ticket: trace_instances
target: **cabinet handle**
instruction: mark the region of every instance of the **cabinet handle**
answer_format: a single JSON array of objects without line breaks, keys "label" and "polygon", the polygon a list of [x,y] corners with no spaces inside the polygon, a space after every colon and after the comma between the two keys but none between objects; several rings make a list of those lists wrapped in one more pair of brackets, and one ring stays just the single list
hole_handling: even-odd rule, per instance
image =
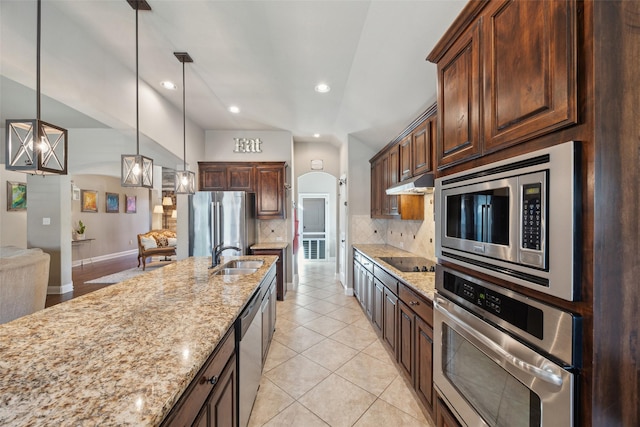
[{"label": "cabinet handle", "polygon": [[411,301],[408,303],[412,306],[420,305],[419,304],[419,302],[417,301]]},{"label": "cabinet handle", "polygon": [[218,380],[218,377],[216,376],[212,376],[212,377],[208,379],[205,376],[203,379],[203,383],[209,382],[212,386],[215,386]]}]

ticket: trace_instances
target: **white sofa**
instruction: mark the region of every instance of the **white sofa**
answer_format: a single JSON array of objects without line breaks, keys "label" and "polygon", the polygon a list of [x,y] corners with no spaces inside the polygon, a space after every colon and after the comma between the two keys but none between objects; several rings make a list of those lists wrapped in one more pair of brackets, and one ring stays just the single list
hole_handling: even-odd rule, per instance
[{"label": "white sofa", "polygon": [[0,247],[0,324],[7,322],[43,309],[45,305],[49,275],[50,255],[38,248],[24,249],[11,246]]}]

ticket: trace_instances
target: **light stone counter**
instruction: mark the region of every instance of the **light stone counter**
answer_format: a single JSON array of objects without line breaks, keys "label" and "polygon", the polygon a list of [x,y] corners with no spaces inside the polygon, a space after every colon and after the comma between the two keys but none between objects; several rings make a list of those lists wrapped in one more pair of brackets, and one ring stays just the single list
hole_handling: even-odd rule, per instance
[{"label": "light stone counter", "polygon": [[273,256],[246,256],[242,257],[224,257],[223,261],[231,259],[265,259],[264,265],[255,273],[241,276],[211,276],[210,258],[190,258],[35,313],[0,326],[0,425],[112,426],[133,425],[159,425],[229,329],[253,294],[277,257]]},{"label": "light stone counter", "polygon": [[262,243],[258,243],[251,246],[251,249],[259,250],[262,249],[275,249],[279,250],[287,248],[288,244],[287,242],[260,242]]},{"label": "light stone counter", "polygon": [[354,244],[353,247],[361,252],[398,278],[402,280],[431,301],[433,301],[435,292],[435,273],[431,272],[402,272],[380,259],[380,257],[418,257],[419,255],[400,249],[390,245],[380,244]]}]

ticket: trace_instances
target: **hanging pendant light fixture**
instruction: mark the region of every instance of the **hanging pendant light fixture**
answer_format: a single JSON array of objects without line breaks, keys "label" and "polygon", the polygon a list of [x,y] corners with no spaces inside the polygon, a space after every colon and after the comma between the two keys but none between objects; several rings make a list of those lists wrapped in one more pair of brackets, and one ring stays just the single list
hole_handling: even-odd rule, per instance
[{"label": "hanging pendant light fixture", "polygon": [[52,174],[67,175],[67,130],[41,120],[40,60],[41,30],[41,0],[37,0],[37,62],[36,94],[37,98],[36,119],[16,120],[10,119],[6,121],[6,144],[5,167],[8,170],[24,172],[34,174]]},{"label": "hanging pendant light fixture", "polygon": [[153,159],[140,155],[139,149],[140,143],[139,118],[139,77],[138,64],[139,60],[138,33],[138,10],[145,10],[150,11],[151,7],[146,0],[126,0],[135,11],[136,15],[136,118],[136,155],[123,154],[121,157],[121,186],[126,187],[134,187],[153,188]]},{"label": "hanging pendant light fixture", "polygon": [[186,161],[186,109],[185,94],[186,90],[185,85],[185,62],[193,63],[193,60],[187,52],[174,52],[174,54],[182,64],[182,76],[183,98],[183,171],[176,171],[175,182],[175,194],[195,194],[195,173],[187,170]]}]

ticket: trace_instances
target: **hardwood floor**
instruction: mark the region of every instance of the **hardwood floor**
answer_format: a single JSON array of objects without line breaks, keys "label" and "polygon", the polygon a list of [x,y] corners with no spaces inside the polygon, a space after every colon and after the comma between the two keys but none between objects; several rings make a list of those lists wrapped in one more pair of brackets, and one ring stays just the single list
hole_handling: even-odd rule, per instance
[{"label": "hardwood floor", "polygon": [[85,284],[85,282],[107,275],[135,267],[137,266],[137,254],[88,264],[72,268],[72,278],[74,286],[74,290],[65,294],[51,295],[47,295],[45,307],[49,307],[62,302],[67,301],[110,285]]}]

